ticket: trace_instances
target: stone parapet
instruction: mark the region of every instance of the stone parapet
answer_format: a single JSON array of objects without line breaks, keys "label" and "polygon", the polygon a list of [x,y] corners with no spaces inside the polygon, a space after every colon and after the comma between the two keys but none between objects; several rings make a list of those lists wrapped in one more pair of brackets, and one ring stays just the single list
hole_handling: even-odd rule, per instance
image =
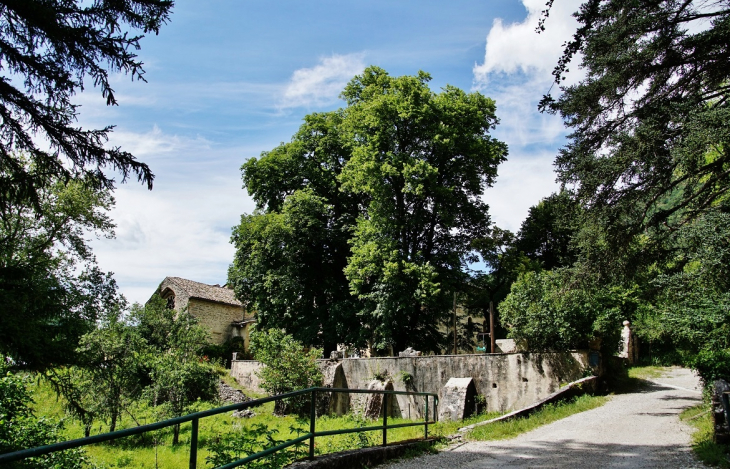
[{"label": "stone parapet", "polygon": [[[338,360],[337,381],[329,386],[363,390],[376,377],[387,377],[391,379],[395,390],[425,392],[439,394],[450,378],[472,377],[477,394],[484,396],[487,410],[505,412],[524,407],[548,396],[559,389],[561,385],[580,379],[590,367],[587,351],[561,353],[530,353],[451,355],[437,355],[414,357],[357,358]],[[232,361],[231,374],[242,386],[255,392],[262,392],[255,371],[263,365],[255,361]],[[414,418],[423,418],[425,400],[419,396],[398,396],[392,410],[393,415]],[[364,403],[362,396],[352,395],[349,400],[350,409],[360,410]],[[331,366],[332,361],[321,360],[321,367]]]}]

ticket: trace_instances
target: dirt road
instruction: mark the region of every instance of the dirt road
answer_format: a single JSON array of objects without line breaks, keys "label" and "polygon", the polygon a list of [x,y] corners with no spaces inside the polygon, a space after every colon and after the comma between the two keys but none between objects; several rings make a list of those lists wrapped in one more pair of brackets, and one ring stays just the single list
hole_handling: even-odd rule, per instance
[{"label": "dirt road", "polygon": [[666,377],[654,379],[649,387],[638,392],[613,396],[604,406],[568,417],[510,440],[490,442],[469,442],[434,455],[430,455],[379,467],[383,469],[490,468],[502,467],[517,468],[695,468],[704,466],[693,457],[689,446],[691,430],[689,426],[680,422],[678,416],[681,411],[702,401],[698,379],[689,370],[673,368]]}]

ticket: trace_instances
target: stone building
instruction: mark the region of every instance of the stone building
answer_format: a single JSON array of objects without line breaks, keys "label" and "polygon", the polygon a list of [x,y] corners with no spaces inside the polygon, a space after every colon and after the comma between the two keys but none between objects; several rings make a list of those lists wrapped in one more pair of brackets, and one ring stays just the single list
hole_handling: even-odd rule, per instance
[{"label": "stone building", "polygon": [[186,309],[190,314],[198,319],[199,323],[209,331],[211,343],[220,344],[233,337],[239,336],[243,338],[245,350],[249,347],[249,330],[252,324],[256,321],[252,314],[247,314],[243,305],[235,296],[233,290],[225,286],[205,284],[177,277],[166,277],[155,292],[168,302],[168,306],[178,311]]}]

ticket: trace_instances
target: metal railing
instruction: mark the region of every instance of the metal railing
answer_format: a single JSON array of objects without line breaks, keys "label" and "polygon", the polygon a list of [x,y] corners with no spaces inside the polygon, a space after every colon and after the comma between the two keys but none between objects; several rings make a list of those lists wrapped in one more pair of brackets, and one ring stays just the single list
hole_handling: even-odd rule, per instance
[{"label": "metal railing", "polygon": [[[382,445],[387,445],[387,429],[424,425],[424,438],[428,438],[428,425],[436,423],[436,410],[438,403],[438,396],[433,393],[381,390],[372,390],[316,387],[216,408],[137,427],[92,436],[4,454],[0,454],[0,464],[17,461],[27,458],[119,439],[185,423],[192,422],[189,465],[190,469],[197,469],[197,456],[199,420],[206,417],[257,406],[310,393],[310,429],[309,433],[217,468],[222,469],[234,468],[297,444],[309,439],[309,458],[314,460],[314,442],[316,437],[382,430]],[[316,432],[316,401],[317,393],[383,394],[383,418],[382,425]],[[396,395],[425,396],[424,421],[388,425],[388,413],[390,397]],[[429,397],[433,398],[433,420],[429,420]]]}]

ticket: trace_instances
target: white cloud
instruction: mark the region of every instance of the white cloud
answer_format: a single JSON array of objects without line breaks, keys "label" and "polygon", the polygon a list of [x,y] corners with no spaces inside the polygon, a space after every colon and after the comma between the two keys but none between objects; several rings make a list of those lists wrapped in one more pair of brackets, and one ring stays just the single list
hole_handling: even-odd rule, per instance
[{"label": "white cloud", "polygon": [[254,205],[250,197],[242,190],[239,167],[245,157],[255,153],[252,148],[222,148],[203,138],[168,134],[156,126],[148,132],[138,134],[125,130],[115,131],[113,143],[133,152],[148,163],[157,176],[154,190],[150,191],[134,182],[119,186],[115,192],[116,206],[110,214],[117,225],[115,239],[101,239],[91,242],[101,269],[114,272],[121,291],[130,301],[145,302],[165,276],[179,276],[206,283],[225,283],[227,274],[227,269],[233,258],[234,248],[229,242],[232,227],[238,223],[243,212],[252,212]]},{"label": "white cloud", "polygon": [[548,196],[559,189],[559,185],[555,181],[555,174],[553,170],[554,153],[542,153],[538,155],[517,155],[500,166],[497,182],[493,187],[486,190],[482,198],[490,206],[489,211],[495,224],[501,228],[517,232],[528,213],[529,208],[537,204],[539,200]]},{"label": "white cloud", "polygon": [[166,154],[178,153],[183,151],[188,152],[194,151],[198,154],[211,149],[211,142],[200,136],[193,138],[185,136],[173,135],[166,134],[155,124],[151,131],[142,134],[138,133],[121,130],[117,130],[110,134],[110,144],[118,146],[131,153],[140,159],[150,156],[160,156]]},{"label": "white cloud", "polygon": [[505,25],[500,18],[495,19],[492,27],[488,34],[487,39],[484,64],[474,66],[475,82],[485,84],[490,73],[498,72],[510,74],[520,71],[524,73],[549,73],[555,66],[562,51],[562,44],[571,38],[577,27],[577,21],[570,15],[578,9],[583,0],[563,0],[554,3],[545,25],[547,29],[538,35],[535,30],[545,5],[545,0],[521,0],[529,13],[523,22]]},{"label": "white cloud", "polygon": [[511,148],[519,148],[531,145],[555,145],[562,141],[565,131],[561,118],[557,116],[538,112],[537,108],[538,102],[542,95],[550,89],[550,79],[532,76],[509,80],[502,80],[498,83],[492,83],[488,91],[490,97],[496,100],[497,108],[497,115],[500,119],[500,123],[494,132],[495,136],[508,143]]},{"label": "white cloud", "polygon": [[[553,161],[560,147],[565,141],[566,130],[560,117],[538,112],[537,105],[540,98],[550,90],[553,82],[552,72],[563,50],[563,44],[572,38],[578,23],[572,16],[583,0],[567,0],[555,1],[545,25],[546,29],[539,35],[536,30],[546,0],[521,0],[527,11],[527,17],[519,23],[506,24],[500,19],[495,20],[487,36],[484,61],[473,68],[474,88],[495,99],[500,123],[493,133],[495,137],[507,143],[510,151],[508,161],[499,166],[499,176],[494,187],[485,191],[483,198],[488,205],[495,225],[517,232],[530,208],[559,188],[553,166]],[[567,83],[573,83],[582,77],[581,71],[572,70]],[[574,62],[579,64],[580,56]]]},{"label": "white cloud", "polygon": [[285,88],[280,105],[281,108],[290,108],[294,107],[326,105],[336,101],[340,93],[349,80],[365,69],[364,54],[356,53],[357,54],[336,55],[321,58],[319,64],[311,68],[304,68],[296,70]]}]

